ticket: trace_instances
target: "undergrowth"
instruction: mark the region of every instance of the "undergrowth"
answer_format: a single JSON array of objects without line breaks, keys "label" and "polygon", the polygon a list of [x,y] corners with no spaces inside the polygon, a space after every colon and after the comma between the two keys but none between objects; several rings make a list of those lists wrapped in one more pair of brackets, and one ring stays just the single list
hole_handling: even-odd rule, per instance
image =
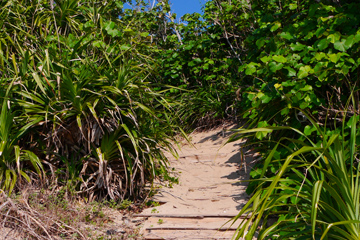
[{"label": "undergrowth", "polygon": [[26,188],[20,193],[9,196],[2,191],[0,197],[0,222],[2,222],[2,227],[13,229],[14,234],[8,237],[25,237],[28,239],[124,239],[140,239],[140,222],[133,223],[129,220],[131,213],[140,211],[145,205],[140,205],[128,200],[124,200],[120,202],[111,201],[96,201],[88,203],[65,196],[65,192],[61,190],[57,191],[53,191],[41,189]]}]

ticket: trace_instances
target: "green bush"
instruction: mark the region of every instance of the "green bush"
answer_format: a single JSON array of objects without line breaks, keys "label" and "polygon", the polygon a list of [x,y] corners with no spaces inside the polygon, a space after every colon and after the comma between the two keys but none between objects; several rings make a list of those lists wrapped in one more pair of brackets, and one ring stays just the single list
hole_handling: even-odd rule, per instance
[{"label": "green bush", "polygon": [[[69,191],[86,195],[89,199],[100,198],[124,199],[126,197],[139,197],[146,182],[158,177],[159,170],[167,166],[167,160],[162,151],[166,149],[174,153],[170,141],[178,129],[174,122],[171,100],[164,95],[171,87],[162,87],[156,76],[158,64],[152,57],[157,50],[150,44],[148,26],[137,23],[146,19],[134,17],[139,12],[129,9],[123,12],[123,1],[114,1],[105,4],[93,1],[83,2],[74,0],[52,1],[19,1],[6,2],[0,3],[1,25],[0,34],[1,104],[1,174],[0,187],[11,191],[20,180],[20,175],[30,182],[27,172],[35,179],[41,177],[43,184],[57,183],[66,185]],[[46,177],[42,172],[42,167],[46,170]]]},{"label": "green bush", "polygon": [[[258,183],[248,203],[243,208],[235,219],[244,214],[250,217],[242,221],[243,225],[239,226],[236,239],[243,237],[250,240],[258,232],[258,239],[287,239],[291,238],[300,239],[309,239],[309,235],[314,239],[358,239],[360,232],[359,224],[360,220],[359,212],[360,202],[359,182],[360,178],[359,171],[360,166],[356,160],[358,148],[356,142],[359,135],[357,124],[360,116],[353,116],[348,122],[344,121],[342,127],[331,132],[312,121],[315,130],[322,140],[318,142],[314,142],[304,133],[292,127],[272,127],[248,129],[239,129],[236,134],[246,134],[250,132],[277,131],[292,131],[303,137],[303,141],[294,139],[282,138],[275,146],[263,162],[263,166],[259,178],[251,181]],[[288,146],[289,154],[284,158],[278,158],[278,151],[281,146]],[[273,166],[278,166],[275,173],[270,170]],[[267,221],[275,217],[276,221]]]}]

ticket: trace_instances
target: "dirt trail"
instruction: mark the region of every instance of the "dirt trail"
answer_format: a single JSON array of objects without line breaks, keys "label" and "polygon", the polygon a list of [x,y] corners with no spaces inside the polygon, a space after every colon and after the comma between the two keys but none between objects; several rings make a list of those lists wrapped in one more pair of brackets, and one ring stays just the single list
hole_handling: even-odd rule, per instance
[{"label": "dirt trail", "polygon": [[[238,181],[248,179],[250,170],[251,163],[253,160],[251,155],[245,152],[245,160],[242,164],[240,149],[243,143],[241,140],[226,145],[220,148],[227,140],[230,134],[221,128],[205,132],[191,134],[190,137],[195,148],[185,142],[179,151],[180,158],[177,161],[174,157],[170,156],[170,166],[174,168],[179,179],[179,184],[174,184],[171,188],[163,186],[155,196],[154,200],[163,204],[154,208],[145,209],[139,216],[147,217],[143,229],[144,239],[179,239],[184,240],[189,239],[231,239],[238,224],[234,224],[231,228],[229,224],[222,226],[232,217],[237,215],[240,209],[244,206],[249,198],[245,192],[246,184]],[[234,128],[234,126],[228,126],[227,129]]]}]

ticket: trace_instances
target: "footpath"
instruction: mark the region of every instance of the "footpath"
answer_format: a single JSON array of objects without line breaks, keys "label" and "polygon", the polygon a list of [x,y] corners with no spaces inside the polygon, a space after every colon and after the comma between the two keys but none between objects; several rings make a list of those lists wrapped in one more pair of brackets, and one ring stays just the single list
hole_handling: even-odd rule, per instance
[{"label": "footpath", "polygon": [[[231,133],[225,131],[221,128],[209,131],[190,134],[192,145],[183,140],[178,160],[169,154],[170,167],[175,169],[174,175],[179,178],[179,184],[174,184],[170,187],[160,183],[161,187],[152,200],[160,203],[160,205],[152,208],[145,209],[142,213],[137,215],[146,219],[142,228],[143,237],[147,240],[156,240],[160,239],[173,240],[187,240],[232,239],[234,233],[240,222],[231,225],[232,221],[228,222],[233,217],[237,215],[239,211],[246,203],[249,198],[245,191],[247,184],[239,181],[249,179],[250,168],[255,160],[253,155],[246,149],[241,149],[245,142],[241,140],[223,145],[228,139]],[[236,126],[228,126],[224,130],[233,128]]]}]

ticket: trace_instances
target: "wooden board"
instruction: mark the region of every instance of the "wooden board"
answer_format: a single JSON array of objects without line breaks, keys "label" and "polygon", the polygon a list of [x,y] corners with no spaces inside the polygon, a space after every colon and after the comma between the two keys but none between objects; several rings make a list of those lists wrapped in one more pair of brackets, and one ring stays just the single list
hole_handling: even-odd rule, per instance
[{"label": "wooden board", "polygon": [[144,236],[146,240],[158,240],[162,239],[167,240],[185,240],[189,239],[194,240],[229,240],[233,237],[234,233],[233,231],[221,232],[216,231],[212,230],[197,230],[199,231],[178,230],[175,232],[171,230],[162,230],[160,231],[154,231],[150,232]]},{"label": "wooden board", "polygon": [[[168,218],[194,218],[198,219],[209,218],[233,218],[237,216],[236,214],[183,214],[185,215],[179,214],[159,214],[156,213],[152,214],[136,214],[132,216],[137,217],[149,217]],[[247,216],[240,216],[239,219],[249,218]]]},{"label": "wooden board", "polygon": [[167,239],[171,240],[174,239],[182,240],[191,239],[191,240],[198,239],[200,240],[205,239],[215,239],[230,240],[236,232],[237,227],[238,227],[243,219],[238,219],[234,224],[229,216],[218,217],[220,215],[214,215],[217,217],[195,218],[199,216],[195,215],[191,218],[187,217],[183,218],[179,217],[171,217],[167,216],[167,218],[155,217],[149,217],[146,222],[144,226],[144,237],[146,240]]},{"label": "wooden board", "polygon": [[196,219],[174,218],[156,218],[152,217],[147,220],[146,229],[159,229],[172,230],[170,229],[179,230],[183,229],[194,230],[215,230],[224,231],[229,229],[232,230],[236,230],[242,220],[240,219],[233,223],[232,219],[226,218],[212,218]]}]

